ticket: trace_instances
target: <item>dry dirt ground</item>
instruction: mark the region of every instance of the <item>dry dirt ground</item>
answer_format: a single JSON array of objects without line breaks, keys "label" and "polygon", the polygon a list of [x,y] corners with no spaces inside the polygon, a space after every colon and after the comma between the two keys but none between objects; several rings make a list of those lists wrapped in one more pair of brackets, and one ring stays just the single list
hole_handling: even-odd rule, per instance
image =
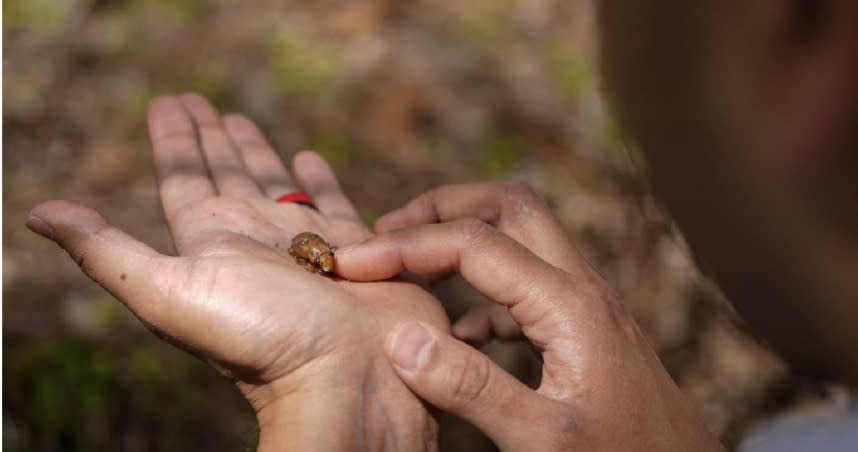
[{"label": "dry dirt ground", "polygon": [[[172,250],[157,198],[144,123],[145,104],[156,94],[198,90],[224,110],[243,112],[259,123],[285,158],[298,149],[315,148],[330,160],[368,223],[426,189],[440,184],[497,179],[525,179],[546,199],[584,255],[615,286],[685,392],[691,397],[711,428],[731,444],[759,418],[815,396],[812,390],[739,328],[717,292],[695,268],[678,236],[647,190],[638,158],[604,110],[596,68],[591,1],[545,0],[329,0],[321,1],[67,0],[14,0],[4,2],[3,238],[4,450],[252,450],[257,432],[251,410],[231,386],[203,364],[152,337],[123,307],[84,276],[60,249],[28,232],[23,226],[28,209],[44,199],[65,198],[97,208],[114,223],[166,253]],[[538,383],[538,366],[528,346],[492,343],[486,351],[530,384]],[[465,425],[445,417],[444,451],[491,450],[491,445]],[[453,318],[480,298],[456,280],[438,289]]]}]

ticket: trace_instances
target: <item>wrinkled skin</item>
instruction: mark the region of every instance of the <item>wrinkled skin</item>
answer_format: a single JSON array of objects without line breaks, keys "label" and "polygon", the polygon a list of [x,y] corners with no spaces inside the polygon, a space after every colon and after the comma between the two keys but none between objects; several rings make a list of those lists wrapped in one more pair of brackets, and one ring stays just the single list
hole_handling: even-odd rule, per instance
[{"label": "wrinkled skin", "polygon": [[482,430],[502,450],[555,450],[620,451],[633,450],[718,451],[722,450],[663,367],[653,349],[607,283],[579,255],[543,201],[531,188],[520,182],[444,186],[429,191],[379,220],[376,225],[377,237],[338,251],[337,270],[340,275],[358,281],[380,281],[404,271],[425,277],[456,272],[490,301],[465,314],[452,328],[456,337],[480,346],[493,338],[525,337],[543,357],[542,378],[536,391],[526,386],[475,349],[425,323],[404,322],[390,333],[387,344],[389,357],[396,365],[395,369],[412,390],[437,407],[464,418]]},{"label": "wrinkled skin", "polygon": [[[448,321],[437,300],[416,285],[395,280],[364,284],[319,277],[296,264],[286,250],[292,238],[301,231],[317,231],[337,246],[358,242],[372,235],[363,225],[325,162],[313,153],[301,153],[294,158],[295,181],[255,127],[245,118],[233,115],[222,118],[200,95],[155,98],[149,109],[149,125],[163,206],[178,253],[176,257],[163,255],[106,223],[95,211],[63,201],[51,201],[33,208],[28,227],[63,246],[88,275],[112,293],[159,335],[203,358],[235,383],[255,409],[260,423],[260,450],[279,450],[286,443],[297,449],[337,450],[348,447],[413,450],[434,449],[437,426],[422,404],[397,377],[381,352],[384,334],[401,320],[421,320],[448,331]],[[316,200],[319,212],[298,204],[276,204],[277,197],[296,190],[297,183]]]},{"label": "wrinkled skin", "polygon": [[[325,164],[311,154],[300,154],[293,164],[299,185],[317,199],[320,214],[298,205],[278,205],[272,200],[297,188],[255,129],[242,117],[221,118],[198,96],[157,99],[149,114],[164,206],[180,257],[165,257],[109,226],[94,211],[59,201],[34,208],[29,226],[67,249],[87,274],[111,291],[153,329],[208,361],[235,382],[259,413],[262,449],[420,448],[434,448],[435,425],[409,388],[428,400],[471,421],[507,449],[654,450],[718,450],[603,281],[578,260],[569,243],[545,253],[545,230],[531,230],[533,215],[524,222],[504,217],[503,198],[479,197],[483,209],[461,209],[486,221],[438,215],[383,228],[386,233],[342,254],[354,260],[344,272],[368,282],[333,281],[305,271],[280,247],[298,232],[315,231],[339,247],[371,239]],[[600,6],[604,74],[624,125],[645,152],[655,185],[705,267],[712,271],[741,313],[783,352],[811,371],[858,381],[856,306],[858,255],[855,206],[858,55],[858,3],[849,0],[748,2],[734,0],[677,2],[604,0]],[[457,336],[477,342],[523,333],[544,352],[543,387],[531,392],[477,352],[448,336],[448,324],[435,300],[414,285],[385,279],[402,271],[459,271],[502,305],[471,316]],[[470,266],[480,260],[524,279],[514,286]],[[476,253],[471,239],[477,239],[485,253]],[[512,203],[513,213],[531,201]]]}]

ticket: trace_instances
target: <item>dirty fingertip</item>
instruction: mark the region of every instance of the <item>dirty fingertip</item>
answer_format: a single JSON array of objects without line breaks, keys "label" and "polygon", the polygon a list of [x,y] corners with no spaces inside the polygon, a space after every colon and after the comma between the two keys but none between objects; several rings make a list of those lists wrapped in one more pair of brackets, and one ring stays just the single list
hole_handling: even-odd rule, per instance
[{"label": "dirty fingertip", "polygon": [[50,225],[46,222],[40,218],[36,216],[30,216],[26,223],[26,227],[35,233],[41,236],[50,240],[54,240],[54,232]]}]

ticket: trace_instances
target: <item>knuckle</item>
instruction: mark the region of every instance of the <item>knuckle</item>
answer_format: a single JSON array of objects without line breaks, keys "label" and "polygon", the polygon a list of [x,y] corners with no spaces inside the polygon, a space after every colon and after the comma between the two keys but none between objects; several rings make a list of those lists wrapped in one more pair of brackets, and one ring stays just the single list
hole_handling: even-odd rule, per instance
[{"label": "knuckle", "polygon": [[467,244],[472,244],[477,241],[482,240],[492,233],[492,228],[488,223],[476,218],[466,218],[458,222],[458,225],[460,232]]},{"label": "knuckle", "polygon": [[80,250],[67,251],[70,256],[78,266],[85,275],[91,279],[96,280],[97,275],[93,267],[90,262],[86,258],[86,253]]},{"label": "knuckle", "polygon": [[530,184],[523,181],[512,180],[503,182],[501,188],[505,198],[510,199],[532,202],[541,202],[541,198],[536,191]]},{"label": "knuckle", "polygon": [[632,316],[622,303],[619,296],[609,284],[600,278],[596,278],[589,284],[577,290],[589,305],[589,310],[596,315],[603,324],[617,332],[630,343],[645,343],[645,337]]},{"label": "knuckle", "polygon": [[451,368],[447,376],[449,385],[451,389],[449,394],[450,400],[450,407],[453,411],[460,412],[468,410],[474,403],[482,398],[490,384],[491,380],[491,368],[487,360],[469,353],[465,358]]},{"label": "knuckle", "polygon": [[503,185],[501,199],[507,214],[519,218],[537,218],[546,219],[551,218],[550,210],[544,200],[530,184],[522,181],[507,181],[502,183]]}]

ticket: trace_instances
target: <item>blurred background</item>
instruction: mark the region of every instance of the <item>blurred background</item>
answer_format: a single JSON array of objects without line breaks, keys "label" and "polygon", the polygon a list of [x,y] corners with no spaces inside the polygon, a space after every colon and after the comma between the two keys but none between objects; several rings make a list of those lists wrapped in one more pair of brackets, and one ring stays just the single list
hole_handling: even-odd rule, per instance
[{"label": "blurred background", "polygon": [[[617,289],[681,386],[713,429],[731,446],[762,418],[824,399],[823,391],[798,378],[743,331],[718,292],[696,269],[676,231],[660,212],[644,181],[645,168],[607,113],[597,72],[594,9],[591,0],[336,0],[306,1],[88,0],[8,0],[3,3],[4,48],[3,159],[3,451],[96,450],[254,450],[258,431],[252,411],[231,384],[194,358],[156,339],[119,303],[84,276],[59,248],[24,229],[27,211],[41,200],[64,198],[96,208],[113,223],[164,252],[173,252],[159,204],[145,129],[145,106],[156,94],[200,91],[224,111],[243,112],[259,124],[285,159],[299,149],[315,149],[330,161],[367,223],[425,190],[441,184],[504,179],[526,180],[542,194],[583,254]],[[529,384],[538,385],[539,365],[526,345],[491,344],[485,351]],[[454,419],[443,418],[442,448],[449,451],[493,450],[491,445],[471,428]],[[437,289],[453,319],[480,299],[459,281],[453,279]]]}]

